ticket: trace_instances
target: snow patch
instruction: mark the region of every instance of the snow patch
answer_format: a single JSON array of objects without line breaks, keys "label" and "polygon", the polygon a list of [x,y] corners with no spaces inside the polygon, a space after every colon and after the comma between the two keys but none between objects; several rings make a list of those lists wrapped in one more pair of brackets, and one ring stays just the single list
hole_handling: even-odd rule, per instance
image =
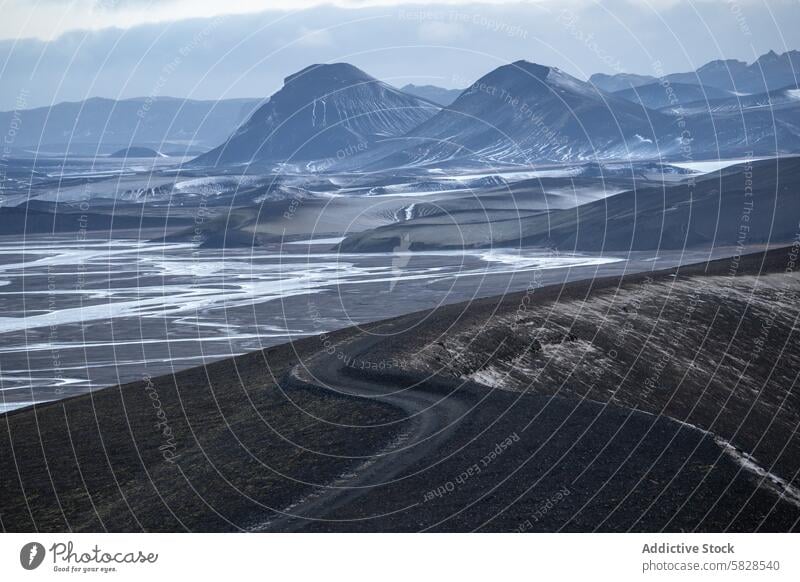
[{"label": "snow patch", "polygon": [[504,373],[491,367],[487,367],[470,375],[469,377],[472,381],[491,388],[501,388],[507,378],[507,374]]},{"label": "snow patch", "polygon": [[711,173],[728,167],[747,162],[754,162],[765,158],[744,159],[741,158],[737,159],[724,159],[689,162],[675,162],[670,164],[674,166],[691,170],[701,173]]},{"label": "snow patch", "polygon": [[331,237],[329,238],[321,238],[297,241],[285,242],[282,244],[289,245],[295,245],[318,244],[337,244],[343,241],[345,237]]}]

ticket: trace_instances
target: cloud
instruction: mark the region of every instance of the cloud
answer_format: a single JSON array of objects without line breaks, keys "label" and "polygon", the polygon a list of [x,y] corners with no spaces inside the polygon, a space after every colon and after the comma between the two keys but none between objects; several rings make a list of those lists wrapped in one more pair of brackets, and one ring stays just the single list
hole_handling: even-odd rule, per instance
[{"label": "cloud", "polygon": [[433,20],[420,23],[417,35],[420,41],[424,43],[437,44],[448,44],[464,39],[468,36],[468,32],[460,23],[437,21]]},{"label": "cloud", "polygon": [[297,33],[297,39],[296,43],[301,46],[312,47],[322,47],[332,45],[334,41],[333,36],[329,30],[323,29],[310,29],[306,27],[301,27]]},{"label": "cloud", "polygon": [[[0,38],[37,38],[51,41],[66,32],[76,30],[96,30],[110,27],[129,28],[140,24],[170,22],[196,18],[206,18],[227,15],[252,14],[266,11],[279,12],[293,12],[326,6],[353,10],[380,7],[396,7],[404,5],[429,5],[430,0],[268,0],[238,0],[234,2],[214,0],[60,0],[6,0],[3,4],[3,18],[0,22]],[[555,0],[482,0],[477,4],[492,5],[550,2]],[[463,0],[438,0],[435,4],[449,6],[472,4]]]}]

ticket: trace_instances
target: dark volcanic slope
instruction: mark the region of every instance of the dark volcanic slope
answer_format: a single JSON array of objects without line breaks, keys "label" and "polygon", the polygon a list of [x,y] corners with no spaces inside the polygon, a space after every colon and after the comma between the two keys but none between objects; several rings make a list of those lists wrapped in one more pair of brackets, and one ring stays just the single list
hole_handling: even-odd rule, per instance
[{"label": "dark volcanic slope", "polygon": [[323,354],[307,364],[317,381],[339,389],[374,391],[379,386],[440,395],[442,408],[453,401],[469,404],[462,420],[447,427],[451,438],[397,477],[397,464],[388,460],[394,482],[365,490],[335,491],[293,512],[316,521],[280,519],[268,524],[268,529],[357,530],[596,530],[741,531],[797,529],[800,518],[800,441],[795,434],[800,420],[800,401],[796,389],[799,365],[796,295],[800,288],[800,277],[795,272],[800,242],[795,247],[680,270],[572,284],[487,300],[408,317],[370,330],[389,337],[365,346],[353,342],[336,348],[355,362],[399,361],[391,371],[359,371]]},{"label": "dark volcanic slope", "polygon": [[[289,505],[295,497],[312,492],[315,484],[325,484],[359,462],[359,456],[376,450],[395,435],[394,409],[380,403],[355,401],[313,388],[298,388],[284,394],[275,382],[297,358],[292,346],[283,346],[149,381],[143,370],[143,381],[0,417],[3,426],[0,448],[0,524],[5,531],[225,531],[243,529],[274,515],[274,511]],[[319,349],[319,339],[307,339],[305,351]],[[314,454],[315,450],[339,457]]]},{"label": "dark volcanic slope", "polygon": [[282,87],[219,147],[193,161],[191,165],[222,165],[264,161],[289,163],[317,160],[324,166],[362,152],[376,141],[404,134],[436,113],[438,107],[427,101],[402,92],[368,75],[354,66],[344,63],[313,65],[286,78]]},{"label": "dark volcanic slope", "polygon": [[535,216],[493,221],[489,218],[480,223],[456,226],[451,219],[433,228],[412,222],[386,226],[348,236],[340,245],[341,250],[380,251],[397,247],[402,236],[407,236],[411,249],[532,245],[555,247],[564,252],[572,250],[611,251],[672,249],[709,245],[719,246],[792,240],[797,232],[800,213],[800,157],[759,161],[724,169],[695,180],[691,179],[674,186],[638,188],[570,209],[558,209]]},{"label": "dark volcanic slope", "polygon": [[703,180],[661,189],[646,189],[628,192],[569,211],[556,211],[546,220],[539,218],[529,219],[523,227],[525,243],[550,243],[562,248],[618,250],[639,249],[677,249],[700,245],[718,246],[792,240],[796,236],[800,211],[800,198],[797,194],[800,183],[800,158],[783,158],[746,164],[705,176]]},{"label": "dark volcanic slope", "polygon": [[[530,291],[442,308],[306,340],[186,372],[7,415],[0,450],[0,517],[6,530],[122,529],[397,530],[749,531],[798,529],[800,464],[798,376],[798,242],[794,247],[666,272],[580,282]],[[316,490],[295,480],[329,484]],[[271,512],[263,506],[286,508],[284,513]]]}]

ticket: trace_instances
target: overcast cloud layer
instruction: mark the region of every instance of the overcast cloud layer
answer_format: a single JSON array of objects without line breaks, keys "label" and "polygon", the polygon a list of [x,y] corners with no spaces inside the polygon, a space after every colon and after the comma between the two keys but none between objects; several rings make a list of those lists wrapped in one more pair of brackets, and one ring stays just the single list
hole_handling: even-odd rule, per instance
[{"label": "overcast cloud layer", "polygon": [[[448,87],[464,87],[493,68],[510,61],[524,59],[561,68],[583,79],[596,72],[656,74],[692,70],[710,60],[729,58],[751,61],[770,49],[780,52],[800,47],[797,2],[752,0],[707,2],[666,1],[551,2],[472,4],[399,4],[377,0],[373,2],[343,1],[341,6],[324,5],[293,12],[276,11],[236,14],[258,9],[255,1],[236,4],[203,1],[192,4],[179,0],[155,3],[144,0],[77,0],[65,11],[63,3],[47,0],[31,11],[18,2],[6,3],[0,43],[0,109],[25,108],[98,96],[118,98],[163,95],[201,99],[267,96],[280,87],[285,76],[315,62],[347,61],[395,85],[430,83]],[[92,30],[72,30],[50,40],[13,38],[15,31],[46,38],[82,24]],[[160,21],[123,28],[101,28],[145,20]]]}]

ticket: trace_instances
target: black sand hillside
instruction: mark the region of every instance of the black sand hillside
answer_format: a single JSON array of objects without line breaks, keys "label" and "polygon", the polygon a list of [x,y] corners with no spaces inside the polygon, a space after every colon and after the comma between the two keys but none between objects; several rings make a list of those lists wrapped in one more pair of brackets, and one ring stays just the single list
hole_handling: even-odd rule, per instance
[{"label": "black sand hillside", "polygon": [[[295,496],[309,492],[312,484],[327,482],[357,461],[313,454],[304,449],[330,451],[340,455],[365,455],[393,437],[394,428],[341,428],[313,420],[309,415],[360,425],[379,424],[393,418],[394,411],[378,404],[352,400],[316,390],[298,389],[284,396],[274,382],[296,358],[290,346],[282,346],[177,374],[108,389],[48,405],[7,414],[0,420],[4,426],[0,440],[0,522],[5,531],[224,531],[245,528],[253,519],[289,504]],[[305,342],[312,351],[320,345],[315,337]]]}]

